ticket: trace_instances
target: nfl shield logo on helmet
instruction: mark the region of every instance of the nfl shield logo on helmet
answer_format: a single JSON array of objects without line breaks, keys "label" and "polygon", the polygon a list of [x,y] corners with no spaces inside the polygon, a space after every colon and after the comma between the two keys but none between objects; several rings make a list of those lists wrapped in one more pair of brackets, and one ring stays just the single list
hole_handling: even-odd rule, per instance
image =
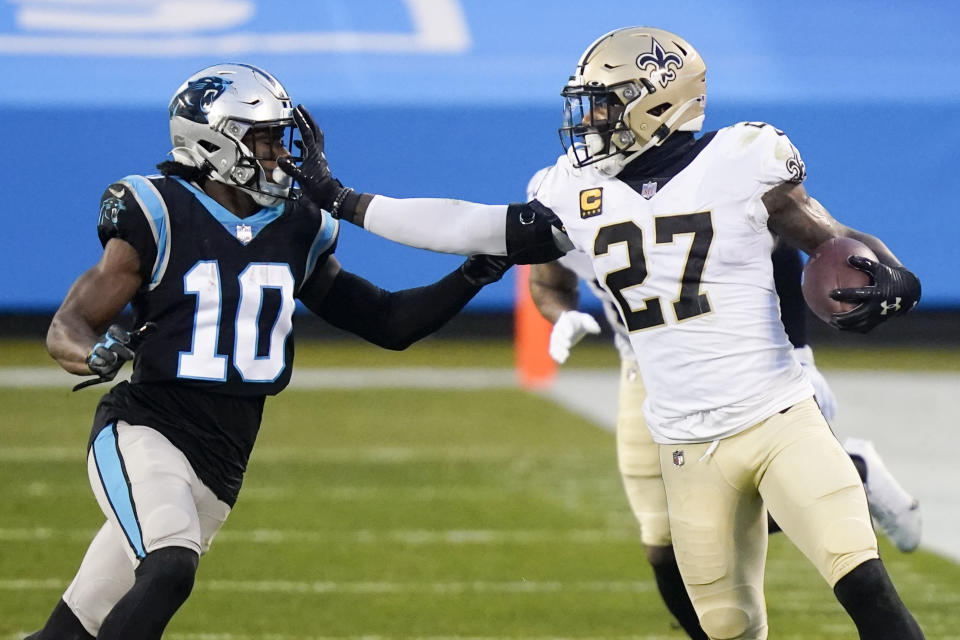
[{"label": "nfl shield logo on helmet", "polygon": [[654,181],[643,183],[641,190],[641,196],[648,200],[652,198],[657,192],[658,184]]},{"label": "nfl shield logo on helmet", "polygon": [[244,244],[248,244],[253,238],[252,228],[250,225],[242,224],[237,224],[236,227],[236,236],[239,241]]},{"label": "nfl shield logo on helmet", "polygon": [[683,466],[685,462],[684,454],[684,450],[676,450],[672,452],[673,464],[678,467]]}]

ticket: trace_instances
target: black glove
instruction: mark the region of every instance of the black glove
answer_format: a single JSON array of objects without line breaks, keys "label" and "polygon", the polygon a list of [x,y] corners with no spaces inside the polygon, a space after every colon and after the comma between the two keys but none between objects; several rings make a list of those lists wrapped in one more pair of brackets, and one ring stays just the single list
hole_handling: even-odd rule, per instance
[{"label": "black glove", "polygon": [[503,275],[513,264],[508,257],[483,254],[470,255],[460,267],[461,272],[469,284],[476,286],[484,286],[500,280]]},{"label": "black glove", "polygon": [[124,363],[134,358],[135,351],[146,337],[155,329],[156,324],[149,322],[134,331],[128,331],[118,325],[111,325],[101,339],[93,347],[86,361],[90,371],[99,377],[85,381],[75,386],[74,391],[96,384],[112,381]]},{"label": "black glove", "polygon": [[341,201],[348,189],[333,177],[324,154],[324,133],[318,128],[307,110],[301,104],[295,108],[293,115],[302,140],[296,143],[304,154],[300,166],[296,165],[291,157],[283,157],[278,160],[278,164],[282,170],[296,180],[307,197],[315,204],[337,217],[339,200]]},{"label": "black glove", "polygon": [[861,287],[835,289],[830,292],[830,297],[840,302],[859,303],[857,307],[848,312],[832,314],[831,324],[838,329],[865,333],[890,318],[908,313],[919,301],[921,296],[921,284],[917,277],[910,271],[902,267],[892,267],[861,256],[852,255],[848,259],[848,263],[853,267],[870,275],[872,284]]}]

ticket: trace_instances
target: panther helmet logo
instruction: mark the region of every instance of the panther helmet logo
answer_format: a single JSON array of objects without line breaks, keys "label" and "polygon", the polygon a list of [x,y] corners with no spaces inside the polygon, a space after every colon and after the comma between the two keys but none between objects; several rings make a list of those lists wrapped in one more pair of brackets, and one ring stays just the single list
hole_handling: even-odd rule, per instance
[{"label": "panther helmet logo", "polygon": [[650,74],[650,79],[658,81],[662,88],[666,88],[669,82],[677,78],[676,71],[683,67],[683,59],[675,52],[667,52],[655,38],[651,38],[652,44],[652,50],[637,57],[636,64],[640,70],[648,70]]},{"label": "panther helmet logo", "polygon": [[231,85],[232,81],[219,76],[205,76],[191,83],[175,97],[170,106],[170,117],[180,116],[188,120],[203,124],[208,124],[207,115],[213,102]]}]

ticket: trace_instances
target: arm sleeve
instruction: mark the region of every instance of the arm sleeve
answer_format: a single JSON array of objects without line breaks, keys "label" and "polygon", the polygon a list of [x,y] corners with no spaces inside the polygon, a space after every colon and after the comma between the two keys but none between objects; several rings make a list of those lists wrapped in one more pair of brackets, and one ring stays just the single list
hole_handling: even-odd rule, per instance
[{"label": "arm sleeve", "polygon": [[376,345],[393,350],[401,350],[439,329],[463,307],[482,287],[468,283],[459,268],[439,281],[426,286],[393,292],[383,290],[357,275],[341,270],[337,273],[323,299],[318,302],[303,301],[311,310],[331,324],[354,334]]},{"label": "arm sleeve", "polygon": [[396,199],[376,194],[369,204],[364,217],[364,228],[373,233],[405,245],[445,253],[507,255],[505,224],[507,205],[487,205],[452,199],[426,198]]},{"label": "arm sleeve", "polygon": [[806,309],[801,288],[802,261],[798,250],[779,241],[772,254],[773,272],[776,290],[780,300],[781,319],[788,337],[795,349],[807,345],[806,317]]},{"label": "arm sleeve", "polygon": [[134,247],[140,258],[140,274],[145,282],[150,282],[155,270],[158,253],[158,232],[154,223],[144,210],[133,188],[125,180],[111,184],[104,192],[101,201],[97,229],[99,240],[104,247],[110,239],[117,238],[125,241]]}]

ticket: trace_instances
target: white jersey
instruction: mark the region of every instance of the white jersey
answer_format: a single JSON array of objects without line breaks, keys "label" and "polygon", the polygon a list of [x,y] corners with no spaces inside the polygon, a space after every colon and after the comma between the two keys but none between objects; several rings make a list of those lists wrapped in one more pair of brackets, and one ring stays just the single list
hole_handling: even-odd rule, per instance
[{"label": "white jersey", "polygon": [[705,442],[731,436],[814,394],[795,357],[781,322],[770,257],[773,245],[761,196],[779,183],[802,180],[803,164],[788,138],[769,124],[743,123],[718,131],[689,164],[667,182],[652,180],[639,193],[617,177],[604,176],[590,167],[578,170],[562,155],[541,182],[536,198],[558,214],[575,246],[591,257],[594,277],[617,303],[648,393],[643,412],[657,443]]}]

